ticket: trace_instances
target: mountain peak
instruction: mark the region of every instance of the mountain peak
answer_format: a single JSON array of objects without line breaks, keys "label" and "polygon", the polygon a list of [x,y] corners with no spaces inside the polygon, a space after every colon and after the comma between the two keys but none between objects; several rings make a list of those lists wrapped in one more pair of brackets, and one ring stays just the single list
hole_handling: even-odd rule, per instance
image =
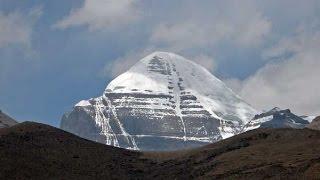
[{"label": "mountain peak", "polygon": [[[222,82],[203,67],[179,55],[173,53],[157,51],[145,57],[139,61],[127,71],[117,77],[109,83],[102,96],[88,100],[80,101],[72,112],[65,115],[61,124],[62,128],[84,137],[105,143],[111,145],[132,149],[153,150],[160,150],[179,149],[185,147],[190,147],[205,143],[212,142],[237,134],[242,130],[242,126],[251,120],[251,119],[258,112],[245,102]],[[155,146],[153,142],[164,142]]]},{"label": "mountain peak", "polygon": [[172,52],[160,51],[155,51],[148,55],[149,56],[178,56],[183,57],[177,54]]},{"label": "mountain peak", "polygon": [[302,117],[296,115],[291,112],[290,109],[285,109],[283,110],[277,107],[275,107],[269,111],[259,114],[255,115],[255,116],[246,126],[247,130],[254,129],[259,127],[268,128],[289,128],[287,127],[294,128],[304,128],[309,122],[305,119]]},{"label": "mountain peak", "polygon": [[[168,81],[171,81],[175,78],[184,78],[189,80],[191,84],[195,81],[203,81],[203,79],[207,80],[212,81],[213,84],[224,84],[219,79],[214,76],[203,67],[179,55],[172,53],[168,52],[156,51],[147,56],[143,58],[139,61],[126,72],[122,74],[116,78],[107,86],[106,91],[109,92],[128,92],[135,91],[141,93],[147,93],[149,92],[161,94],[165,93],[169,93],[167,90]],[[192,89],[197,88],[197,91],[200,91],[199,86],[193,86]],[[208,91],[212,91],[212,89],[207,88]],[[200,87],[205,89],[205,87]],[[189,86],[191,88],[192,85]]]},{"label": "mountain peak", "polygon": [[[228,112],[227,114],[234,112],[240,107],[246,107],[246,112],[252,113],[256,111],[248,105],[237,95],[220,80],[213,75],[206,69],[198,64],[179,55],[173,53],[156,51],[140,60],[126,72],[114,79],[107,87],[105,93],[123,93],[148,94],[169,95],[174,96],[178,93],[187,94],[192,94],[196,96],[198,101],[200,101],[211,114],[216,114],[213,112]],[[247,115],[242,114],[240,119],[246,119],[245,121],[249,120]]]},{"label": "mountain peak", "polygon": [[180,58],[185,59],[184,57],[178,54],[172,52],[160,51],[155,51],[146,56],[142,60],[149,57],[149,58],[152,57],[157,56],[162,58],[171,57],[176,57]]},{"label": "mountain peak", "polygon": [[274,108],[269,111],[271,112],[275,112],[283,110],[282,109],[278,107],[274,107]]}]

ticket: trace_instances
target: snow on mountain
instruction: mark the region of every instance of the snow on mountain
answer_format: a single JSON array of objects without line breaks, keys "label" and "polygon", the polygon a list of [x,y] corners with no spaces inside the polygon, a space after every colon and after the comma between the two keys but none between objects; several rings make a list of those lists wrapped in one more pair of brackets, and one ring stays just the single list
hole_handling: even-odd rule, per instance
[{"label": "snow on mountain", "polygon": [[257,115],[244,127],[244,131],[246,131],[258,128],[304,128],[310,123],[305,116],[305,118],[298,116],[292,113],[289,109],[283,110],[279,109],[281,108],[276,107],[269,111]]},{"label": "snow on mountain", "polygon": [[64,115],[61,124],[61,128],[86,138],[104,143],[110,145],[132,149],[149,150],[170,150],[196,146],[220,140],[242,132],[244,125],[248,124],[257,112],[257,111],[245,102],[221,81],[204,68],[199,65],[176,54],[164,52],[154,52],[138,62],[126,72],[122,74],[109,83],[101,97],[81,101],[75,105],[73,111]]},{"label": "snow on mountain", "polygon": [[299,117],[303,118],[302,119],[306,120],[310,123],[318,116],[308,116],[304,115]]},{"label": "snow on mountain", "polygon": [[4,113],[0,110],[0,128],[4,128],[13,126],[14,125],[18,124],[19,123]]}]

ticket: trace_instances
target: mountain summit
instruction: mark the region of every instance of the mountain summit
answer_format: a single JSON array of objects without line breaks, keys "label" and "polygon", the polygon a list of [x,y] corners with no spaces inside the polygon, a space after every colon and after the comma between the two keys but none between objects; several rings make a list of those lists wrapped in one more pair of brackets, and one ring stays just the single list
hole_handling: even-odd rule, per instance
[{"label": "mountain summit", "polygon": [[244,131],[247,131],[252,129],[261,128],[292,128],[301,129],[306,127],[309,123],[309,121],[305,119],[310,119],[308,118],[310,117],[306,116],[301,117],[294,114],[288,109],[283,110],[277,107],[275,108],[274,108],[269,111],[259,114],[255,115],[255,117],[245,126]]},{"label": "mountain summit", "polygon": [[240,133],[245,125],[253,118],[257,111],[245,102],[222,82],[203,67],[176,54],[164,52],[154,52],[139,61],[126,72],[114,79],[107,87],[101,97],[80,101],[71,112],[64,115],[61,124],[61,128],[85,138],[103,143],[109,145],[131,149],[142,150],[172,150],[197,146],[217,141],[230,136]]}]

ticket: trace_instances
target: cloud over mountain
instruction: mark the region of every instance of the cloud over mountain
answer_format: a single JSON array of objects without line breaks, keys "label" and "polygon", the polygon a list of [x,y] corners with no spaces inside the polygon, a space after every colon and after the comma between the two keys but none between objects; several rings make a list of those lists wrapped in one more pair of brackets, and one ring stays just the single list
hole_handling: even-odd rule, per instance
[{"label": "cloud over mountain", "polygon": [[301,29],[294,36],[281,39],[278,44],[267,50],[264,54],[265,58],[278,59],[269,63],[243,82],[236,83],[232,81],[233,85],[237,84],[240,94],[254,106],[263,109],[267,109],[274,105],[282,107],[288,107],[302,114],[314,114],[316,115],[320,113],[319,107],[320,105],[320,86],[319,81],[320,73],[319,69],[320,65],[319,59],[320,55],[319,49],[320,45],[320,31],[309,31],[305,29]]},{"label": "cloud over mountain", "polygon": [[87,26],[91,30],[101,30],[108,29],[129,24],[135,21],[139,18],[139,12],[136,6],[137,1],[129,0],[85,0],[82,7],[71,10],[70,14],[60,21],[53,26],[55,27],[63,29],[69,28],[75,26]]}]

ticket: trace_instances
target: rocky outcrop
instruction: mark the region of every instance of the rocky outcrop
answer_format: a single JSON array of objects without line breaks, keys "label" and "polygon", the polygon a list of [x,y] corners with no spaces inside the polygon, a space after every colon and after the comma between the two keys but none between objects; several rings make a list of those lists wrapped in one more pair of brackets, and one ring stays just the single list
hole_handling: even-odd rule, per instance
[{"label": "rocky outcrop", "polygon": [[320,116],[319,116],[313,120],[307,127],[308,128],[316,130],[320,130]]}]

